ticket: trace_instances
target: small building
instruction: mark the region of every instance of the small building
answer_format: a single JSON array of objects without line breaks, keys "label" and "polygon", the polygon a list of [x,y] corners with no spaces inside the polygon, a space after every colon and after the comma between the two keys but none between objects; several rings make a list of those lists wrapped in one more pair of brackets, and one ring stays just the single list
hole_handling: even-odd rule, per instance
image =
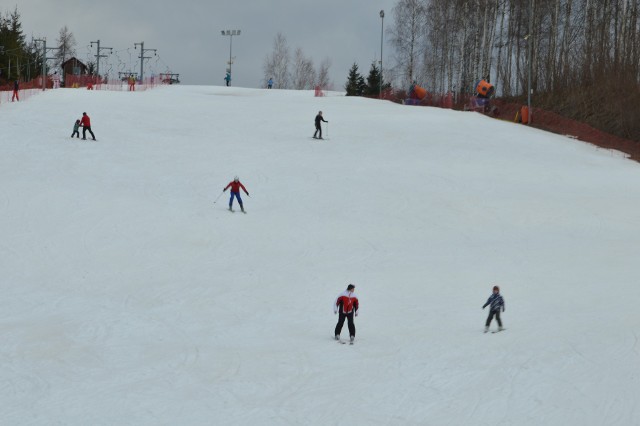
[{"label": "small building", "polygon": [[62,63],[63,76],[64,82],[65,87],[67,87],[67,76],[72,76],[76,77],[86,75],[88,74],[88,67],[82,62],[76,58],[74,56]]}]

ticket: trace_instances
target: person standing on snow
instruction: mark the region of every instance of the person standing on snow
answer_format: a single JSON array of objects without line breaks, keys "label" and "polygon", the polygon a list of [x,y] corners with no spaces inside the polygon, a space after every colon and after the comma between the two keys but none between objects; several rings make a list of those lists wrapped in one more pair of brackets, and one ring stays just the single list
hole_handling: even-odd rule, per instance
[{"label": "person standing on snow", "polygon": [[273,85],[273,80],[274,79],[270,78],[267,83],[267,87],[268,89],[272,89]]},{"label": "person standing on snow", "polygon": [[350,337],[350,342],[353,343],[355,338],[356,331],[353,317],[358,315],[359,305],[358,299],[354,292],[355,288],[355,285],[349,284],[346,290],[338,295],[334,304],[334,314],[339,314],[338,322],[335,328],[335,340],[339,341],[341,332],[345,319],[348,321],[348,326]]},{"label": "person standing on snow", "polygon": [[60,87],[60,77],[57,73],[57,71],[56,70],[52,76],[53,88],[54,89],[59,89]]},{"label": "person standing on snow", "polygon": [[[321,121],[328,123],[328,121],[324,120],[322,111],[319,111],[319,112],[315,118],[315,126],[316,130],[313,136],[314,139],[323,139],[322,136]],[[318,133],[319,131],[319,137],[315,137]]]},{"label": "person standing on snow", "polygon": [[233,211],[232,207],[233,203],[234,197],[238,199],[237,200],[243,213],[246,213],[243,207],[243,203],[240,194],[240,188],[244,191],[247,196],[249,196],[248,192],[244,186],[239,180],[238,176],[235,176],[233,181],[228,184],[223,190],[224,193],[228,188],[231,188],[230,194],[231,194],[229,202],[229,211]]},{"label": "person standing on snow", "polygon": [[498,331],[503,331],[502,322],[500,316],[500,311],[505,312],[505,305],[504,300],[500,294],[500,290],[497,285],[493,287],[493,294],[488,298],[487,302],[483,305],[482,309],[490,305],[490,310],[489,315],[486,321],[484,333],[488,332],[490,324],[495,315],[498,325]]},{"label": "person standing on snow", "polygon": [[229,87],[230,85],[231,78],[231,74],[228,72],[227,71],[225,78],[224,76],[225,83],[226,81],[226,86]]},{"label": "person standing on snow", "polygon": [[95,136],[91,129],[90,117],[88,116],[86,112],[83,112],[83,115],[81,119],[81,124],[83,128],[83,135],[82,140],[86,140],[86,131],[89,131],[94,141],[96,140]]},{"label": "person standing on snow", "polygon": [[79,130],[78,130],[81,124],[81,120],[79,119],[77,119],[74,125],[73,130],[71,137],[72,138],[75,136],[77,136],[77,138],[80,138]]},{"label": "person standing on snow", "polygon": [[14,87],[12,97],[12,102],[14,102],[16,100],[20,101],[19,100],[19,82],[20,81],[16,80],[14,82]]}]

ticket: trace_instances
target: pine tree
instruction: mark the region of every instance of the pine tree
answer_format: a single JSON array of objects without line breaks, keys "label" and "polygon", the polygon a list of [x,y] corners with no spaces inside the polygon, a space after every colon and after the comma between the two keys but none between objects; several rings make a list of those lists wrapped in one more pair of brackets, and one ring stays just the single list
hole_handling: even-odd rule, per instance
[{"label": "pine tree", "polygon": [[365,86],[364,77],[359,73],[358,68],[358,64],[354,63],[349,72],[348,79],[345,87],[347,96],[362,96]]},{"label": "pine tree", "polygon": [[366,87],[366,83],[364,78],[361,74],[358,78],[358,95],[361,96],[364,94]]},{"label": "pine tree", "polygon": [[385,83],[380,71],[375,62],[373,62],[371,66],[370,72],[367,78],[367,82],[364,88],[364,95],[369,96],[378,96],[380,92],[381,80],[382,78],[382,91],[390,88],[392,86],[388,83]]},{"label": "pine tree", "polygon": [[33,50],[33,40],[29,46],[25,41],[25,37],[20,19],[20,15],[16,6],[12,13],[6,12],[0,16],[0,46],[3,46],[3,50],[4,54],[0,54],[0,84],[4,84],[15,79],[28,79],[37,74],[41,62],[39,58],[39,53]]}]

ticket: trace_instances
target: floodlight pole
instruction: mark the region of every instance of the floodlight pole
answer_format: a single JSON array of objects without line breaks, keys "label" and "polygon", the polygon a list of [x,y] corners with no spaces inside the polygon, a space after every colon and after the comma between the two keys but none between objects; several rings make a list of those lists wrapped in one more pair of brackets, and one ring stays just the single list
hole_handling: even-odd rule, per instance
[{"label": "floodlight pole", "polygon": [[382,96],[382,90],[383,78],[382,79],[383,72],[383,49],[384,17],[385,15],[384,10],[381,10],[379,14],[379,15],[381,19],[381,47],[380,68],[380,72],[379,93],[379,98],[383,97]]},{"label": "floodlight pole", "polygon": [[241,30],[221,30],[221,34],[224,36],[229,36],[230,38],[230,44],[229,65],[229,77],[231,77],[232,65],[232,39],[234,35],[240,36],[239,35],[241,34]]}]

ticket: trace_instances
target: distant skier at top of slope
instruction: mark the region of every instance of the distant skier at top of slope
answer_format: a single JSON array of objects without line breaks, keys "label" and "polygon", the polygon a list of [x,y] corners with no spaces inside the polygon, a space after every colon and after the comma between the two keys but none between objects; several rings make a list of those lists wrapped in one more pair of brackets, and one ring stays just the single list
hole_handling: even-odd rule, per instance
[{"label": "distant skier at top of slope", "polygon": [[334,303],[334,314],[339,314],[338,322],[335,328],[335,339],[340,341],[340,335],[345,319],[348,321],[348,326],[350,337],[352,344],[355,338],[356,330],[354,322],[354,316],[358,316],[359,304],[358,298],[355,294],[355,285],[349,284],[346,290],[339,294]]},{"label": "distant skier at top of slope", "polygon": [[492,295],[488,298],[487,302],[483,305],[482,309],[490,305],[490,310],[489,315],[486,321],[485,328],[485,334],[489,329],[490,324],[494,316],[498,323],[498,332],[503,330],[502,322],[500,316],[500,311],[505,312],[505,303],[503,298],[500,294],[499,286],[493,286],[493,291]]},{"label": "distant skier at top of slope", "polygon": [[238,176],[235,176],[233,181],[232,181],[223,189],[223,193],[224,192],[231,187],[230,195],[231,194],[229,202],[229,210],[233,212],[233,203],[234,197],[237,198],[239,204],[243,213],[245,211],[243,206],[243,202],[240,196],[240,188],[244,191],[247,196],[249,196],[248,192],[244,186],[239,180]]},{"label": "distant skier at top of slope", "polygon": [[[314,139],[323,139],[322,134],[321,121],[328,123],[328,121],[323,119],[322,111],[319,111],[315,118],[315,126],[316,130],[313,136]],[[315,136],[319,133],[319,137]]]},{"label": "distant skier at top of slope", "polygon": [[20,81],[16,80],[14,81],[14,85],[12,97],[12,102],[16,101],[15,100],[19,101],[19,82]]}]

